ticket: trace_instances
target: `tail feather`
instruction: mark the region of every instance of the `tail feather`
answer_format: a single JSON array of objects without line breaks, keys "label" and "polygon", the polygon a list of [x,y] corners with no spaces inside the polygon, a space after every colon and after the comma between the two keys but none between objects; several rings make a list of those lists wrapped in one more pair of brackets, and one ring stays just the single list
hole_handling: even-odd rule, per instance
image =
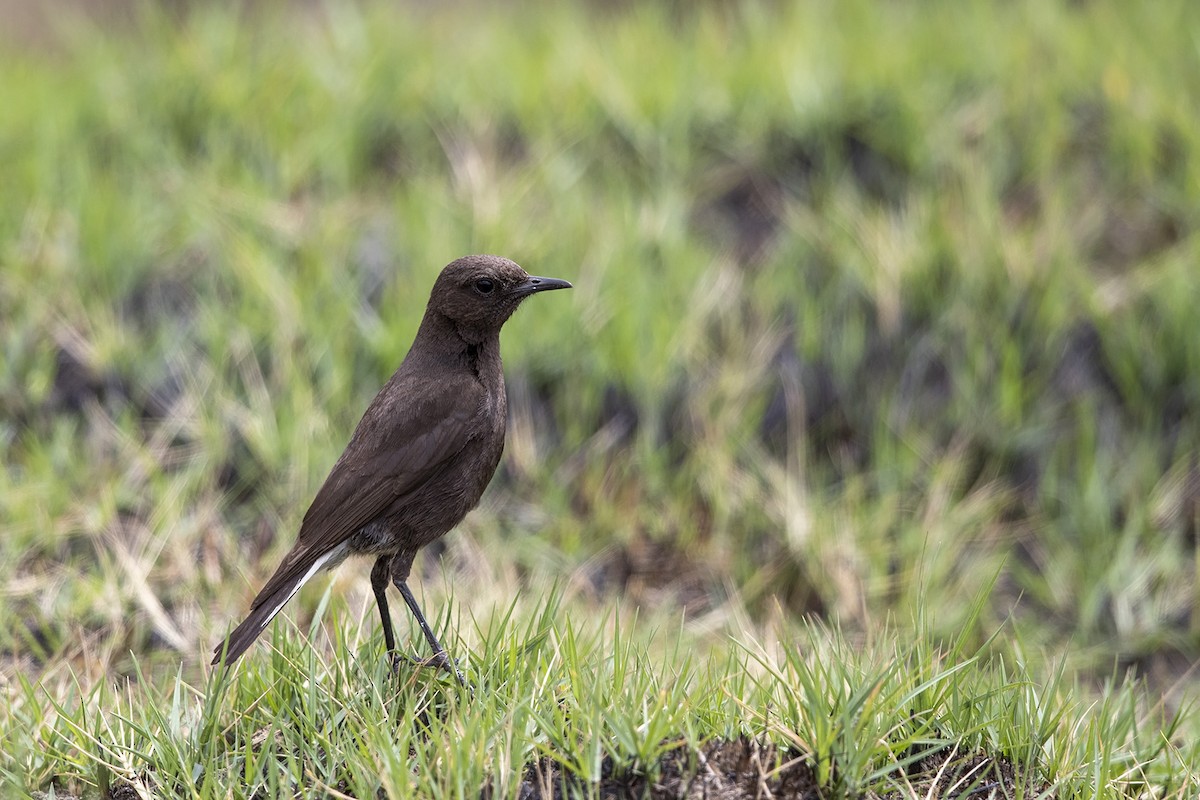
[{"label": "tail feather", "polygon": [[[227,667],[231,666],[250,646],[264,630],[274,616],[279,613],[286,601],[299,587],[284,586],[262,604],[253,609],[250,613],[228,636],[225,641],[215,648],[212,666],[223,662]],[[276,602],[276,596],[283,596],[283,602]]]},{"label": "tail feather", "polygon": [[327,565],[333,566],[344,557],[345,545],[326,552],[315,560],[308,570],[280,586],[269,595],[256,597],[250,613],[214,651],[213,666],[222,663],[228,668],[250,647],[271,621],[310,578]]}]

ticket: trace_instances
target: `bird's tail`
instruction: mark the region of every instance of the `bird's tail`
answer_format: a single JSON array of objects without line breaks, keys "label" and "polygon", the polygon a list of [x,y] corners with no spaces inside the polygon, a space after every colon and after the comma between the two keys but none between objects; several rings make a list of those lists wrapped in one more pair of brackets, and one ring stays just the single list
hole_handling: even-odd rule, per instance
[{"label": "bird's tail", "polygon": [[[289,586],[282,587],[264,603],[254,608],[246,618],[228,636],[222,643],[215,648],[212,665],[217,665],[223,661],[227,667],[232,665],[250,646],[263,631],[274,616],[281,610],[287,599],[299,589],[298,585],[293,588]],[[276,594],[281,597],[282,602],[275,601]]]},{"label": "bird's tail", "polygon": [[[287,579],[273,590],[269,585],[276,582],[275,576],[268,583],[269,594],[260,593],[255,599],[250,613],[214,651],[213,666],[223,662],[228,669],[248,649],[271,621],[310,578],[332,561],[336,564],[344,554],[344,546],[327,552],[315,560],[307,570]],[[286,561],[279,572],[285,572]]]}]

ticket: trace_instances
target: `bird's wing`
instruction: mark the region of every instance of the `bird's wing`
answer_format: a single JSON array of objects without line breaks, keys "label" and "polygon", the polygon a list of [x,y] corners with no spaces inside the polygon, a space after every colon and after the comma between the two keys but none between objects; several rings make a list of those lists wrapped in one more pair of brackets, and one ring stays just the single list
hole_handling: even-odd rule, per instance
[{"label": "bird's wing", "polygon": [[435,379],[413,379],[385,387],[371,403],[347,447],[328,476],[305,515],[296,543],[251,605],[255,609],[279,589],[307,571],[316,560],[384,512],[400,497],[418,487],[465,446],[470,435],[470,422],[479,412],[486,390],[470,376],[446,378],[441,376]]}]

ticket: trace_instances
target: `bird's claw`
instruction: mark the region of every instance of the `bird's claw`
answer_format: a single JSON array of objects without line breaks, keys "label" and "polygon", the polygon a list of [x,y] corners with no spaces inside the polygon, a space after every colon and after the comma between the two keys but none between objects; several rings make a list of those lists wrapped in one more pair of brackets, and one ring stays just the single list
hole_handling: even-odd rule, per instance
[{"label": "bird's claw", "polygon": [[444,650],[436,652],[431,656],[419,662],[421,666],[430,666],[435,667],[452,674],[456,679],[460,686],[471,689],[465,678],[463,673],[459,668],[456,662]]},{"label": "bird's claw", "polygon": [[392,652],[392,666],[394,673],[399,671],[401,663],[405,662],[416,667],[434,667],[452,674],[460,686],[469,689],[471,688],[457,664],[443,649],[426,658],[420,658],[398,652]]}]

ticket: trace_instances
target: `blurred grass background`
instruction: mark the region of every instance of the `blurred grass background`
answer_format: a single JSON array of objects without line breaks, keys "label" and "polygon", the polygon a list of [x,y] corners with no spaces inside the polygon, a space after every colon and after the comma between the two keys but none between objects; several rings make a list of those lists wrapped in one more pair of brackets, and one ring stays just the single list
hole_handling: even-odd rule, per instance
[{"label": "blurred grass background", "polygon": [[[425,597],[471,596],[487,584],[536,593],[558,578],[577,612],[614,603],[681,615],[694,630],[815,617],[863,639],[891,623],[1041,665],[1064,661],[1089,682],[1132,671],[1172,707],[1193,692],[1200,639],[1197,532],[1200,521],[1200,282],[1200,10],[1182,2],[1069,2],[422,5],[139,6],[109,26],[68,14],[0,46],[0,576],[5,681],[61,669],[97,676],[201,673],[205,653],[239,615],[292,540],[302,514],[368,401],[405,354],[438,269],[462,253],[494,252],[575,284],[575,291],[524,309],[504,331],[512,424],[504,463],[480,509],[423,560]],[[336,572],[335,597],[354,610],[369,593],[363,568]],[[325,587],[308,589],[288,613],[307,620]]]}]

